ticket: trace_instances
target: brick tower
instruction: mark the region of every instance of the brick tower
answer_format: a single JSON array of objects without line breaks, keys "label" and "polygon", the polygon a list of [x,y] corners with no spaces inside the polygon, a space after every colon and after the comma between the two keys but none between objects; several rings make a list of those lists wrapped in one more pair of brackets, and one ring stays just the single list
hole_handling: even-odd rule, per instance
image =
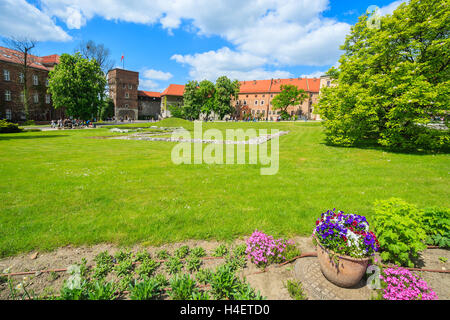
[{"label": "brick tower", "polygon": [[115,116],[117,120],[138,120],[138,97],[139,75],[137,72],[116,68],[109,71],[108,74],[109,94],[114,103],[115,109]]}]

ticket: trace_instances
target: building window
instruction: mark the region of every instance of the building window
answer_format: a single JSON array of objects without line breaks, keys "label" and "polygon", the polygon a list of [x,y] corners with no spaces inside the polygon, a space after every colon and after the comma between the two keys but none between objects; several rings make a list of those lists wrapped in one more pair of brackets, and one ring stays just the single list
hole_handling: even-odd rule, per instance
[{"label": "building window", "polygon": [[123,85],[123,89],[126,89],[126,84],[124,83]]},{"label": "building window", "polygon": [[129,106],[130,105],[126,104],[125,103],[124,108],[128,108]]},{"label": "building window", "polygon": [[247,103],[245,99],[243,102],[243,105],[247,105]]},{"label": "building window", "polygon": [[24,100],[24,93],[23,90],[20,94],[20,102],[22,102],[23,104]]},{"label": "building window", "polygon": [[6,81],[10,81],[10,74],[9,70],[3,70],[3,74],[5,82]]},{"label": "building window", "polygon": [[247,98],[250,96],[246,95]]},{"label": "building window", "polygon": [[5,111],[5,115],[7,120],[11,120],[12,116],[12,114],[10,109],[6,109]]},{"label": "building window", "polygon": [[261,103],[261,105],[264,105],[264,100],[262,100]]},{"label": "building window", "polygon": [[128,87],[130,89],[132,89],[133,85],[132,87],[132,84],[129,84]]},{"label": "building window", "polygon": [[125,98],[128,99],[129,98],[129,94],[127,91],[125,94]]},{"label": "building window", "polygon": [[331,81],[327,81],[327,87],[330,87],[331,83]]},{"label": "building window", "polygon": [[7,90],[5,92],[5,101],[11,101],[11,91]]},{"label": "building window", "polygon": [[49,87],[49,80],[47,77],[45,83],[46,87]]},{"label": "building window", "polygon": [[33,75],[33,85],[37,86],[39,84],[38,77],[37,75]]},{"label": "building window", "polygon": [[46,104],[50,104],[51,100],[50,95],[48,94],[46,94],[45,99]]},{"label": "building window", "polygon": [[33,102],[35,103],[39,103],[39,96],[36,92],[33,96]]},{"label": "building window", "polygon": [[20,83],[24,83],[24,75],[25,74],[21,73],[19,75],[19,81]]},{"label": "building window", "polygon": [[258,100],[255,100],[255,103],[253,104],[258,105]]}]

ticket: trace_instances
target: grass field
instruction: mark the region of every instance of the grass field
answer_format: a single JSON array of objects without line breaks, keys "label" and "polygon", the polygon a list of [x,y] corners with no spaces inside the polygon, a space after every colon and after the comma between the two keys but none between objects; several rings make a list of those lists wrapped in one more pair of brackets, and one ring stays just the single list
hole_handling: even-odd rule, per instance
[{"label": "grass field", "polygon": [[[188,239],[228,239],[249,234],[257,228],[271,234],[287,236],[310,234],[316,218],[324,211],[334,208],[371,216],[373,201],[397,196],[422,207],[437,205],[449,207],[450,156],[393,153],[372,149],[340,148],[324,145],[322,127],[317,123],[204,123],[204,129],[249,128],[274,128],[291,131],[288,135],[280,137],[280,170],[275,176],[260,176],[260,165],[174,165],[171,161],[171,151],[175,143],[126,140],[88,139],[92,136],[108,136],[113,135],[108,129],[51,131],[0,135],[0,257],[33,250],[48,250],[69,244],[78,245],[108,242],[123,245],[138,243],[154,245]],[[169,126],[178,124],[172,120],[160,125]],[[190,123],[187,129],[193,130]]]}]

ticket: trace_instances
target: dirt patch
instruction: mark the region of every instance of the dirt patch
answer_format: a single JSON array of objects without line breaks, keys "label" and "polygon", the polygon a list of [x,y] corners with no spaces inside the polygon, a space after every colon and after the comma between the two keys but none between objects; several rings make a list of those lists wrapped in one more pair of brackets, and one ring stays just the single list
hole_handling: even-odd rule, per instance
[{"label": "dirt patch", "polygon": [[[131,247],[119,247],[108,244],[102,244],[91,246],[74,247],[68,246],[60,248],[52,252],[38,253],[34,252],[6,258],[0,260],[0,272],[8,268],[10,272],[19,272],[65,268],[81,262],[84,257],[87,261],[87,265],[94,265],[94,259],[100,252],[107,251],[113,255],[124,248],[132,252],[145,250],[155,257],[157,252],[164,249],[172,254],[175,250],[184,245],[188,245],[190,248],[201,247],[207,251],[207,255],[211,256],[215,249],[222,243],[214,241],[203,241],[191,240],[179,243],[167,244],[157,247],[147,247],[138,245]],[[239,271],[239,275],[246,278],[250,285],[268,299],[279,300],[291,300],[290,296],[284,285],[287,280],[296,278],[294,270],[295,262],[281,266],[274,265],[270,266],[263,272],[247,260],[247,267]],[[12,278],[18,283],[25,277],[30,284],[27,288],[38,295],[44,293],[57,293],[69,275],[65,272],[43,273],[24,276],[16,276]],[[440,300],[450,299],[450,274],[422,272],[420,273],[437,294]],[[450,258],[449,250],[431,249],[422,253],[423,268],[436,269],[449,268],[449,262],[440,262],[439,257]],[[297,237],[293,239],[302,253],[314,252],[315,250],[310,238],[306,237]],[[202,268],[214,269],[225,260],[204,260]],[[7,283],[1,283],[0,288],[0,299],[9,299],[9,289]],[[226,245],[233,247],[245,243],[245,238]]]}]

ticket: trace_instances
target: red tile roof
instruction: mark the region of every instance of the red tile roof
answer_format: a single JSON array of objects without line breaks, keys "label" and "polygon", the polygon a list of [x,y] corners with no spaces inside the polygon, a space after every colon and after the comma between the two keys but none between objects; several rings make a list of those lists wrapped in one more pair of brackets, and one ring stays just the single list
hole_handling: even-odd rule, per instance
[{"label": "red tile roof", "polygon": [[184,85],[172,84],[170,84],[161,94],[161,96],[168,96],[166,95],[173,96],[183,96],[184,92]]},{"label": "red tile roof", "polygon": [[281,85],[285,85],[289,84],[297,86],[300,89],[302,89],[308,92],[319,92],[320,88],[320,79],[316,78],[309,79],[305,78],[291,78],[289,79],[280,79],[264,80],[242,81],[240,83],[240,93],[277,93],[281,92]]},{"label": "red tile roof", "polygon": [[[55,54],[55,55],[40,57],[30,54],[28,57],[29,61],[27,66],[31,67],[44,70],[49,70],[49,67],[51,67],[55,64],[59,63],[59,56]],[[0,60],[9,62],[22,64],[21,58],[23,57],[21,52],[4,47],[0,47]]]},{"label": "red tile roof", "polygon": [[161,93],[159,92],[142,91],[138,91],[138,96],[144,96],[148,97],[159,98],[161,97]]}]

